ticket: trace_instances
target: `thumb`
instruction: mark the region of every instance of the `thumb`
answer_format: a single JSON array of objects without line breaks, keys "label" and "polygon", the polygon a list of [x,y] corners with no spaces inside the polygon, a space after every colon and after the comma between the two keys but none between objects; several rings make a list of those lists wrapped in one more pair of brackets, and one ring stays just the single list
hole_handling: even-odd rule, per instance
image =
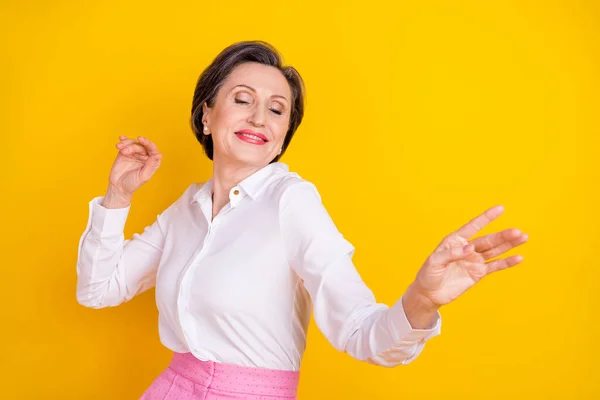
[{"label": "thumb", "polygon": [[437,266],[444,266],[454,261],[462,260],[471,254],[474,249],[474,245],[470,243],[465,246],[459,247],[452,247],[448,249],[444,249],[433,253],[430,258],[430,263]]}]

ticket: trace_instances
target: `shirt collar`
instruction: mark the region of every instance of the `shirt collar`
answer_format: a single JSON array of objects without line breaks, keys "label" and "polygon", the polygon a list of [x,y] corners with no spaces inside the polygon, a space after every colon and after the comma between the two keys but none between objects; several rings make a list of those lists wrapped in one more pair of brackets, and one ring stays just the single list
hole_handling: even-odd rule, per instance
[{"label": "shirt collar", "polygon": [[201,204],[206,201],[212,199],[213,178],[210,178],[207,182],[203,184],[200,188],[194,195],[192,199],[191,203],[197,202]]},{"label": "shirt collar", "polygon": [[[280,170],[286,172],[290,170],[286,163],[279,162],[275,162],[267,165],[249,176],[243,180],[231,190],[235,190],[238,186],[243,192],[253,199],[257,198],[265,187],[269,177],[276,171]],[[214,178],[211,177],[193,196],[191,203],[195,202],[202,203],[212,198],[213,186],[213,182]]]},{"label": "shirt collar", "polygon": [[288,166],[281,162],[276,162],[268,165],[257,171],[240,182],[237,186],[241,187],[244,192],[253,199],[256,199],[265,187],[269,177],[277,170],[288,171]]}]

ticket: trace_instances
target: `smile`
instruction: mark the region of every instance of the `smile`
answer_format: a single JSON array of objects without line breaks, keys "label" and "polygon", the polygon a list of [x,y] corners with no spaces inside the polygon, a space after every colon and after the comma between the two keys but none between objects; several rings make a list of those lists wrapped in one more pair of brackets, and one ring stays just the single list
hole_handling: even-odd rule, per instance
[{"label": "smile", "polygon": [[234,133],[236,134],[236,135],[239,139],[248,143],[260,145],[264,145],[268,141],[266,137],[264,135],[257,133],[245,131],[239,131]]}]

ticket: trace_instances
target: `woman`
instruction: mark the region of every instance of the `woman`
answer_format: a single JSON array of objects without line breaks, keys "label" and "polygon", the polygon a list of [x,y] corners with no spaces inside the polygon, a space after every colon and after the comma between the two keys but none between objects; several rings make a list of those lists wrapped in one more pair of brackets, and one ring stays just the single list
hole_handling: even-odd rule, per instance
[{"label": "woman", "polygon": [[161,342],[175,353],[170,365],[143,394],[142,399],[232,399],[295,399],[311,308],[319,328],[336,349],[347,352],[356,359],[387,367],[405,364],[417,357],[428,339],[440,333],[440,307],[454,300],[489,273],[518,264],[522,256],[487,261],[525,242],[528,238],[515,228],[468,241],[477,232],[502,213],[502,206],[493,207],[444,239],[424,263],[412,284],[392,307],[377,302],[351,262],[354,247],[339,233],[321,202],[316,187],[279,162],[303,117],[303,82],[294,68],[283,66],[275,49],[263,42],[241,42],[226,48],[200,76],[194,93],[191,124],[196,136],[213,164],[213,177],[202,185],[193,184],[142,233],[124,241],[123,230],[134,192],[153,176],[162,158],[155,144],[143,136],[136,140],[121,136],[106,195],[91,200],[88,224],[79,242],[77,298],[82,305],[95,308],[115,306],[155,286]]}]

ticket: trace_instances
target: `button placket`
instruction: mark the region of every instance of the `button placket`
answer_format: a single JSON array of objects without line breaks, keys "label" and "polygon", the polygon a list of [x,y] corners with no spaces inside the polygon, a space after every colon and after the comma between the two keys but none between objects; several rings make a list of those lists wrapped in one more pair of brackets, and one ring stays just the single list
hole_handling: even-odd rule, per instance
[{"label": "button placket", "polygon": [[[213,220],[209,222],[206,236],[200,250],[189,264],[186,269],[181,280],[177,300],[177,307],[179,320],[181,329],[187,344],[190,349],[195,349],[194,343],[186,333],[185,318],[185,314],[187,311],[187,305],[189,301],[189,297],[191,282],[188,282],[191,278],[190,272],[197,263],[201,260],[214,236],[214,231],[222,217],[232,209],[230,208],[225,208]],[[195,326],[191,325],[186,329],[192,331],[192,338],[197,336]]]},{"label": "button placket", "polygon": [[186,332],[186,330],[191,330],[194,338],[196,335],[196,331],[193,325],[186,327],[186,321],[185,314],[188,310],[187,305],[189,303],[190,283],[187,282],[190,278],[190,272],[202,257],[206,251],[212,237],[212,233],[215,225],[214,222],[209,223],[207,231],[202,247],[191,263],[188,266],[184,273],[180,283],[179,292],[177,299],[177,308],[181,329],[189,348],[194,348],[194,344]]}]

